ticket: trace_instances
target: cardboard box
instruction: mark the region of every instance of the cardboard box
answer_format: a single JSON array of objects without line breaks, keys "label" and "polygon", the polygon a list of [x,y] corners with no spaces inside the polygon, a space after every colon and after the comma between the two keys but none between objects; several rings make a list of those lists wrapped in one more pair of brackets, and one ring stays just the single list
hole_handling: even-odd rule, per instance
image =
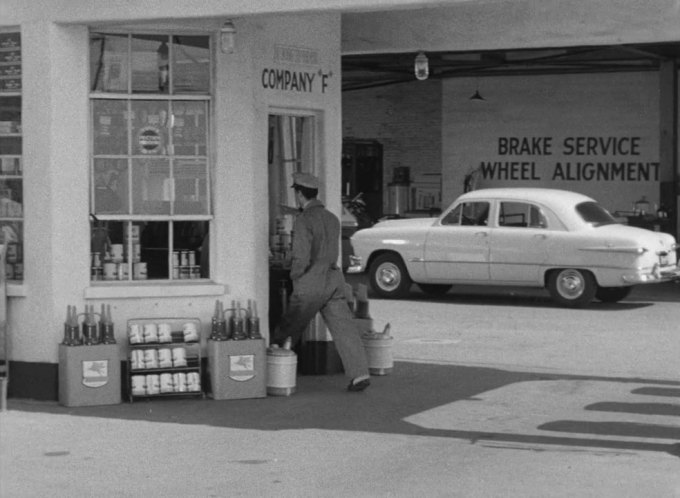
[{"label": "cardboard box", "polygon": [[266,397],[266,351],[264,339],[247,339],[249,340],[208,341],[207,350],[208,371],[209,383],[208,396],[217,400],[255,398]]},{"label": "cardboard box", "polygon": [[59,344],[59,366],[58,371],[59,403],[65,406],[82,406],[109,405],[121,403],[121,363],[118,344],[84,346],[67,346]]}]

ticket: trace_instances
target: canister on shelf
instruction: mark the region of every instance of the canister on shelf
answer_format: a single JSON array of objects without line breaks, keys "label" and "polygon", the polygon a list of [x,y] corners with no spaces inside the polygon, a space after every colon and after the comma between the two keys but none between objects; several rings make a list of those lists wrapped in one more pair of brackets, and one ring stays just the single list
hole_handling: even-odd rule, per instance
[{"label": "canister on shelf", "polygon": [[147,263],[143,262],[133,262],[134,274],[134,280],[147,280]]},{"label": "canister on shelf", "polygon": [[157,374],[150,374],[146,376],[146,390],[147,394],[160,394],[160,376]]},{"label": "canister on shelf", "polygon": [[144,362],[145,368],[150,369],[159,367],[158,356],[158,352],[154,347],[149,349],[144,349]]},{"label": "canister on shelf", "polygon": [[105,262],[103,266],[103,274],[104,280],[116,280],[118,275],[118,267],[116,263],[110,262]]},{"label": "canister on shelf", "polygon": [[173,386],[174,392],[186,392],[187,388],[186,383],[186,373],[182,372],[173,374]]},{"label": "canister on shelf", "polygon": [[160,392],[165,393],[174,392],[173,378],[172,373],[161,373],[160,376]]},{"label": "canister on shelf", "polygon": [[123,262],[119,263],[117,263],[117,276],[118,280],[127,280],[129,275],[129,263]]},{"label": "canister on shelf", "polygon": [[172,349],[173,366],[178,367],[183,367],[187,366],[186,355],[186,350],[182,347],[177,347]]}]

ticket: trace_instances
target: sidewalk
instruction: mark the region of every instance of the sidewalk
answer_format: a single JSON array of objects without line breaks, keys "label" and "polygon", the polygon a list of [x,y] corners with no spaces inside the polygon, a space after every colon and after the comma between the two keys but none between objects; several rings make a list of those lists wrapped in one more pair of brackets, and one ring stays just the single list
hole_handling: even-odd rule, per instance
[{"label": "sidewalk", "polygon": [[[256,497],[370,497],[453,496],[457,497],[638,496],[661,497],[680,496],[680,458],[673,455],[680,440],[677,403],[680,396],[680,382],[537,374],[443,364],[396,362],[393,374],[376,378],[365,393],[346,393],[344,376],[299,376],[295,395],[245,400],[158,399],[110,406],[69,408],[53,403],[9,399],[9,410],[0,414],[0,497],[176,496],[207,497],[239,496]],[[648,404],[654,415],[615,413],[602,408],[589,409],[608,400],[634,396]]]}]

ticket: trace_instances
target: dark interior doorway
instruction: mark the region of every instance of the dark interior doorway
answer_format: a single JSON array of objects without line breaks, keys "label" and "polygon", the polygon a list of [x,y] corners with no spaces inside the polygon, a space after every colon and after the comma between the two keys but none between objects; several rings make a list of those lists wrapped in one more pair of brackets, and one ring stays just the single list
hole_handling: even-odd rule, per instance
[{"label": "dark interior doorway", "polygon": [[383,216],[383,149],[381,144],[374,140],[345,139],[343,143],[342,156],[342,195],[353,200],[359,193],[366,206],[366,211],[371,220],[377,220]]}]

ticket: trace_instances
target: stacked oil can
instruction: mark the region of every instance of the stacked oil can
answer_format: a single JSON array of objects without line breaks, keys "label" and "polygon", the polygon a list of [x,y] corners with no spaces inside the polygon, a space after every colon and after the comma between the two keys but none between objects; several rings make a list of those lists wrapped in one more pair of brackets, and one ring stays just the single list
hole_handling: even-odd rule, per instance
[{"label": "stacked oil can", "polygon": [[200,269],[200,265],[197,265],[196,256],[196,252],[191,250],[173,251],[173,279],[196,279],[201,278]]},{"label": "stacked oil can", "polygon": [[[109,244],[108,237],[102,247],[105,252],[91,252],[91,280],[129,280],[131,270],[133,280],[147,280],[147,263],[141,261],[140,226],[132,225],[129,232],[125,232],[123,244]],[[106,230],[102,228],[98,230]]]}]

